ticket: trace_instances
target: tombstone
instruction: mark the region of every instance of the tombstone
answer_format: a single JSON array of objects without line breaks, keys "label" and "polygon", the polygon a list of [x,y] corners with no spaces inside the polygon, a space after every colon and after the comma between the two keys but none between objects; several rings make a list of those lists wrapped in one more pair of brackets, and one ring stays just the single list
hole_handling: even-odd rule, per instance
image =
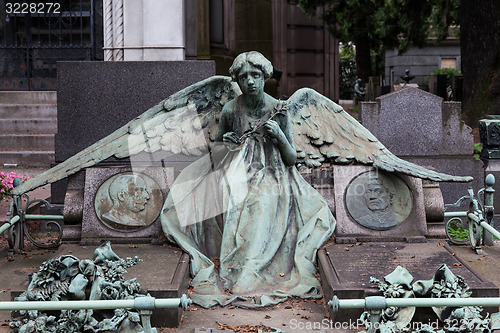
[{"label": "tombstone", "polygon": [[[367,284],[370,276],[382,276],[390,273],[394,254],[404,258],[403,262],[417,266],[422,279],[432,275],[437,266],[427,264],[437,260],[440,264],[458,260],[446,247],[435,248],[427,244],[429,205],[436,209],[435,215],[443,215],[441,201],[429,199],[420,177],[437,180],[467,181],[468,177],[458,177],[437,173],[405,162],[382,150],[378,141],[340,107],[307,89],[302,90],[287,102],[292,123],[299,127],[296,143],[304,145],[297,156],[306,165],[323,167],[310,173],[310,181],[321,193],[316,193],[282,161],[290,155],[270,159],[267,179],[276,181],[284,174],[291,185],[271,187],[280,191],[269,194],[269,184],[265,183],[271,204],[262,200],[261,183],[252,184],[251,191],[238,181],[258,174],[265,163],[248,163],[254,160],[230,160],[232,156],[246,156],[247,148],[254,144],[263,145],[254,151],[265,151],[263,135],[254,123],[256,132],[245,132],[257,137],[243,140],[241,150],[235,153],[234,146],[219,146],[220,150],[207,145],[222,105],[239,110],[241,98],[225,104],[238,94],[230,78],[214,77],[192,87],[151,109],[99,143],[90,147],[43,175],[24,183],[15,189],[20,193],[41,183],[62,178],[86,167],[85,177],[77,180],[85,185],[80,231],[82,244],[91,243],[103,238],[117,242],[151,241],[157,238],[160,231],[157,220],[161,209],[166,234],[190,254],[195,272],[198,258],[206,265],[194,273],[192,298],[197,297],[201,306],[232,302],[231,296],[221,289],[204,288],[223,250],[217,248],[217,235],[224,234],[229,239],[243,239],[260,247],[262,237],[271,237],[268,243],[283,249],[284,259],[295,247],[294,258],[302,259],[297,265],[300,269],[306,260],[305,280],[309,279],[313,289],[319,291],[319,283],[311,269],[317,250],[335,230],[335,243],[317,252],[325,297],[330,298],[333,294],[348,298],[363,297],[373,292]],[[409,88],[378,99],[377,104],[383,108],[399,107],[401,116],[408,118],[408,101],[419,102],[436,114],[443,100],[431,95]],[[179,145],[187,152],[208,148],[209,152],[183,171],[172,185],[179,167],[178,160],[169,155],[153,156],[147,151],[181,151]],[[253,273],[240,275],[252,286],[239,285],[239,280],[234,283],[235,294],[243,291],[241,300],[257,306],[267,306],[276,300],[262,296],[245,298],[259,280],[246,280]],[[498,295],[498,289],[477,276],[466,266],[466,270],[456,269],[456,273],[478,282],[472,287],[477,296]],[[274,265],[266,265],[266,273],[280,284],[294,282],[293,269],[287,262],[284,268],[291,280],[278,281],[284,275],[280,261],[275,261],[280,270],[272,271]],[[273,229],[276,224],[264,216],[276,208],[287,214],[284,219],[285,234]],[[430,132],[430,137],[438,137],[441,129],[430,126],[427,130],[414,126],[411,139],[416,140]],[[240,264],[236,257],[247,258],[254,246],[244,248],[227,267],[230,272]],[[391,149],[397,153],[411,151],[413,142],[401,141]],[[235,214],[229,213],[222,233],[216,215],[234,208]],[[103,160],[112,155],[119,157],[134,156],[131,164]],[[200,247],[208,247],[209,258],[189,244],[198,245],[197,235],[203,238]],[[389,122],[399,118],[380,112],[378,121]],[[330,167],[317,162],[322,157],[329,157],[328,161],[336,164]],[[255,221],[262,224],[258,234],[250,234]],[[293,212],[272,201],[285,199]],[[308,131],[326,124],[332,126],[329,131]],[[393,124],[396,132],[408,123],[400,120]],[[234,182],[227,182],[226,166],[232,173]],[[341,165],[354,160],[367,165]],[[234,166],[249,165],[240,172]],[[358,319],[338,313],[342,319]],[[227,197],[217,203],[220,192]],[[466,142],[467,136],[445,141],[461,140]],[[256,192],[261,201],[252,201]],[[232,250],[233,242],[227,242],[228,249]],[[440,193],[433,187],[434,198]],[[277,284],[273,283],[264,287],[274,288]],[[263,76],[258,76],[259,82],[264,82]],[[186,135],[188,140],[176,140]],[[226,226],[238,226],[235,231]],[[450,114],[443,123],[448,125]],[[436,143],[434,149],[444,148]],[[426,115],[417,114],[423,121]],[[250,228],[239,228],[247,223]],[[222,151],[221,163],[217,158]],[[164,199],[171,186],[169,197]],[[198,137],[204,140],[198,145]]]},{"label": "tombstone", "polygon": [[[397,173],[389,173],[366,166],[352,166],[334,165],[332,170],[333,198],[335,216],[337,223],[335,234],[335,244],[330,244],[318,252],[318,263],[325,300],[330,301],[334,295],[341,299],[359,299],[379,294],[379,289],[370,283],[370,277],[381,278],[389,274],[398,266],[406,267],[417,281],[431,278],[438,267],[444,263],[457,275],[464,277],[472,292],[472,297],[496,297],[500,295],[498,287],[476,272],[467,262],[456,255],[451,247],[441,240],[428,239],[438,233],[430,229],[429,219],[444,217],[444,205],[438,184]],[[334,322],[357,321],[364,309],[342,309],[335,311],[329,308],[330,316]],[[428,315],[424,310],[415,315],[415,322]],[[499,308],[491,307],[485,311],[496,312]],[[438,226],[444,234],[444,224],[440,223]]]},{"label": "tombstone", "polygon": [[460,120],[461,110],[461,102],[444,102],[442,98],[411,86],[377,98],[376,102],[365,102],[360,105],[360,119],[362,124],[392,152],[399,157],[419,165],[431,167],[450,174],[463,175],[471,175],[475,180],[471,183],[439,183],[443,195],[444,203],[452,203],[466,193],[469,186],[479,190],[483,185],[483,174],[481,161],[473,160],[473,140],[472,129]]},{"label": "tombstone", "polygon": [[[177,249],[154,246],[164,242],[159,216],[162,205],[175,176],[184,165],[190,163],[191,159],[177,155],[163,155],[140,154],[129,159],[110,158],[93,167],[81,171],[52,185],[52,203],[64,203],[65,224],[63,234],[63,242],[77,242],[83,245],[98,245],[105,240],[109,240],[114,244],[140,244],[147,249],[140,256],[150,258],[150,274],[140,274],[142,285],[155,297],[177,297],[186,292],[189,267],[186,255]],[[170,95],[215,73],[215,64],[211,61],[118,62],[63,62],[58,64],[58,133],[56,137],[56,164],[63,161],[114,131]],[[180,324],[182,309],[166,309],[155,311],[152,320],[154,325],[166,327],[176,327]],[[161,270],[168,273],[161,279],[156,278]]]},{"label": "tombstone", "polygon": [[[123,62],[59,62],[58,67],[58,132],[56,136],[56,163],[60,163],[95,142],[106,136],[146,110],[179,90],[214,74],[215,70],[213,61]],[[118,232],[101,221],[95,213],[94,206],[95,187],[101,184],[112,175],[102,169],[114,170],[119,173],[133,171],[130,159],[121,160],[110,158],[103,162],[94,171],[83,171],[52,185],[52,203],[64,203],[65,226],[63,239],[73,241],[81,241],[96,245],[104,237],[112,237],[115,242],[133,239],[149,242],[156,240],[162,234],[158,219],[150,227],[138,232]],[[175,172],[191,161],[187,158],[177,156],[152,158],[148,155],[140,155],[133,158],[134,168],[149,167],[153,170],[163,166],[161,160],[167,160],[170,164],[168,182],[172,183]],[[152,179],[162,184],[163,196],[168,191],[169,185],[153,175]],[[84,189],[93,189],[91,191],[84,194]],[[151,171],[156,175],[160,171]]]},{"label": "tombstone", "polygon": [[[371,276],[379,278],[391,273],[398,265],[407,268],[416,279],[428,279],[441,264],[445,263],[458,275],[463,276],[472,289],[474,296],[486,296],[499,295],[498,288],[483,278],[453,254],[452,249],[447,246],[437,246],[439,241],[429,240],[429,236],[444,236],[444,203],[453,203],[465,193],[470,183],[452,184],[429,182],[395,173],[388,173],[366,166],[346,166],[334,165],[332,173],[334,188],[335,215],[337,222],[335,244],[330,245],[318,253],[319,268],[326,301],[335,295],[342,299],[354,299],[374,295],[378,290],[368,282]],[[442,98],[413,87],[409,87],[377,98],[376,102],[362,102],[360,109],[361,121],[390,151],[402,158],[420,165],[431,166],[452,174],[475,174],[474,188],[482,188],[482,176],[481,163],[472,159],[472,130],[459,121],[460,103],[444,103]],[[329,311],[334,321],[356,320],[363,310],[353,310]],[[454,266],[458,259],[460,266]]]}]

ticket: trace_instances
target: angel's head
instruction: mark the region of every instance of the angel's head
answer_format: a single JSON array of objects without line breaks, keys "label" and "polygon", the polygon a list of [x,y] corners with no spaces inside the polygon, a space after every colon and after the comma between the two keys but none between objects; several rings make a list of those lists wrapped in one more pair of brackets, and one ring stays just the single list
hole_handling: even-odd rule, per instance
[{"label": "angel's head", "polygon": [[259,69],[264,74],[264,80],[268,79],[272,76],[273,72],[273,67],[271,62],[267,59],[260,53],[256,51],[249,51],[251,52],[240,53],[235,59],[232,65],[229,69],[229,73],[234,81],[238,83],[238,75],[241,70],[245,64],[248,64]]}]

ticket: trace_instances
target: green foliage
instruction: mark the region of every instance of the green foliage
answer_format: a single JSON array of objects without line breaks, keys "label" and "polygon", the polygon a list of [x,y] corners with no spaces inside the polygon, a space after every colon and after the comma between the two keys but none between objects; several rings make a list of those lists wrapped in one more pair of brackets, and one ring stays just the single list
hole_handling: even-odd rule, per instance
[{"label": "green foliage", "polygon": [[480,159],[480,155],[482,151],[483,146],[482,143],[474,143],[473,146],[473,156],[475,160],[479,160]]},{"label": "green foliage", "polygon": [[448,227],[448,233],[450,237],[457,241],[465,241],[469,239],[469,230],[464,227],[465,226],[454,224],[456,223],[450,223]]},{"label": "green foliage", "polygon": [[439,68],[430,73],[432,74],[430,75],[446,75],[447,77],[447,86],[451,86],[451,80],[453,76],[454,75],[461,74],[461,72],[459,69],[455,68]]},{"label": "green foliage", "polygon": [[340,54],[339,67],[340,74],[339,77],[339,85],[340,99],[352,99],[353,89],[357,78],[356,65],[356,52],[354,47],[350,42],[349,44],[340,46],[339,56]]},{"label": "green foliage", "polygon": [[[368,57],[376,55],[375,62],[379,62],[376,57],[380,58],[384,51],[396,47],[402,54],[412,46],[423,46],[431,35],[438,41],[448,37],[449,25],[460,25],[460,0],[325,0],[298,0],[298,6],[307,14],[311,16],[321,12],[320,16],[328,26],[331,34],[342,43],[354,42],[358,52],[358,71],[362,70],[360,66],[361,56]],[[366,68],[370,75],[376,75],[372,68],[372,59],[365,60]],[[323,11],[318,11],[318,7],[323,7]],[[367,47],[368,51],[359,50]],[[374,65],[376,71],[378,66]]]}]

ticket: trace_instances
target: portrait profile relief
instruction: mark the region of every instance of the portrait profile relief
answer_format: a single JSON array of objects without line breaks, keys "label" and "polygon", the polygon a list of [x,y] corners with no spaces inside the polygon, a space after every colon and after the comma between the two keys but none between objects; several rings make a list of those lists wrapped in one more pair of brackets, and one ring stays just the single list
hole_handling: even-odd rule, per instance
[{"label": "portrait profile relief", "polygon": [[385,230],[390,229],[399,225],[409,216],[413,206],[413,200],[411,192],[407,184],[399,177],[378,171],[370,171],[361,174],[354,179],[347,188],[346,195],[346,205],[349,213],[354,220],[359,224],[367,228],[375,230]]},{"label": "portrait profile relief", "polygon": [[159,215],[163,202],[163,198],[159,187],[154,180],[145,175],[131,172],[125,172],[113,176],[106,180],[99,188],[96,194],[95,201],[95,211],[100,221],[110,228],[125,231],[132,231],[146,227],[153,223]]}]

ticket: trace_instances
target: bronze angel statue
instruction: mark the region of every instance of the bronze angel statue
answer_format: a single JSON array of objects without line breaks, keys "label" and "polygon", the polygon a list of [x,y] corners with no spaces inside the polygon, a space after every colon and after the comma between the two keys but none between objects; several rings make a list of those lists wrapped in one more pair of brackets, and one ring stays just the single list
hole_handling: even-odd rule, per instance
[{"label": "bronze angel statue", "polygon": [[336,222],[325,201],[319,193],[301,177],[295,165],[302,164],[311,167],[321,166],[323,162],[349,164],[358,163],[434,181],[470,181],[471,177],[456,177],[429,170],[398,158],[389,151],[365,128],[335,103],[310,88],[300,89],[285,101],[277,100],[264,92],[264,83],[271,76],[273,68],[270,62],[258,52],[247,52],[237,56],[230,70],[231,77],[215,76],[190,86],[171,96],[113,133],[73,157],[16,188],[13,192],[19,194],[60,179],[112,156],[122,158],[143,152],[152,153],[160,150],[201,157],[182,171],[175,181],[164,204],[161,215],[162,227],[168,239],[177,244],[190,255],[193,293],[191,297],[195,303],[205,307],[232,303],[244,307],[256,307],[272,305],[294,296],[306,298],[321,296],[314,263],[318,248],[333,234]]}]

